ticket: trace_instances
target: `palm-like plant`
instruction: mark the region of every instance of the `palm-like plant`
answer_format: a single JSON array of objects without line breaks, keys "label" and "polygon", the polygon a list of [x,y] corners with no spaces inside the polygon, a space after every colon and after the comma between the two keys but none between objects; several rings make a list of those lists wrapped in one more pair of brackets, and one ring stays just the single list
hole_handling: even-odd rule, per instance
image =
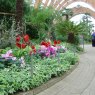
[{"label": "palm-like plant", "polygon": [[77,25],[72,22],[68,20],[63,21],[65,22],[61,22],[57,24],[56,28],[58,33],[59,33],[64,36],[65,35],[69,36],[68,37],[67,41],[70,43],[75,43],[75,36],[81,33],[82,32],[82,28],[81,25]]}]

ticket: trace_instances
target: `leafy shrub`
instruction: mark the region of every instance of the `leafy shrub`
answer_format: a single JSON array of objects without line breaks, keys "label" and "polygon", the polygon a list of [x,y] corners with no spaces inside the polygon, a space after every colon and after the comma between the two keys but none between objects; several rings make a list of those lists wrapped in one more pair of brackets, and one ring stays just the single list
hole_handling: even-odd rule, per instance
[{"label": "leafy shrub", "polygon": [[14,64],[8,68],[0,69],[0,95],[7,95],[12,94],[18,91],[25,91],[36,87],[39,86],[44,83],[50,79],[61,75],[69,69],[70,69],[71,65],[75,64],[78,60],[78,59],[77,55],[75,55],[72,53],[68,51],[69,52],[63,53],[59,53],[59,55],[54,58],[43,58],[45,59],[38,58],[34,56],[31,63],[30,64],[26,64],[26,66],[22,68],[22,67],[17,66]]},{"label": "leafy shrub", "polygon": [[69,42],[66,46],[67,49],[73,52],[78,53],[83,52],[83,47],[82,49],[79,45],[69,44]]},{"label": "leafy shrub", "polygon": [[69,62],[71,64],[69,65],[74,65],[78,60],[78,56],[75,56],[78,54],[74,55],[76,54],[69,52],[65,53],[64,52],[64,56],[63,59]]},{"label": "leafy shrub", "polygon": [[[11,47],[14,46],[15,38],[15,34],[17,34],[13,31],[17,31],[15,29],[15,23],[13,19],[12,20],[11,19],[9,23],[8,21],[4,19],[0,21],[0,46],[1,50],[3,48],[5,48],[9,46]],[[12,23],[9,25],[7,24]]]},{"label": "leafy shrub", "polygon": [[39,37],[38,33],[37,26],[33,26],[28,24],[26,24],[26,32],[29,36],[31,39],[38,39]]}]

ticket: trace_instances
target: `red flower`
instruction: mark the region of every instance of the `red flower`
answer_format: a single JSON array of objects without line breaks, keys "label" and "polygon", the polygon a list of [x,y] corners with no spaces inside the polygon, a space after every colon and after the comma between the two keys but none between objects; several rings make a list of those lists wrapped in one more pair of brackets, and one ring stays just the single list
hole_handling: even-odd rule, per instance
[{"label": "red flower", "polygon": [[21,48],[23,49],[26,48],[27,45],[25,44],[21,44]]},{"label": "red flower", "polygon": [[33,49],[35,49],[35,46],[33,45],[30,47]]},{"label": "red flower", "polygon": [[[17,35],[16,38],[16,46],[22,49],[26,48],[26,47],[28,43],[28,46],[30,44],[29,40],[29,36],[27,35],[23,36],[23,37],[19,35]],[[22,37],[23,41],[21,44],[20,41]],[[26,42],[27,44],[25,44]]]},{"label": "red flower", "polygon": [[32,50],[30,53],[32,54],[32,53],[36,54],[36,49],[34,45],[31,46]]},{"label": "red flower", "polygon": [[59,39],[57,42],[57,44],[60,44],[61,43]]},{"label": "red flower", "polygon": [[43,41],[42,40],[41,45],[45,45],[46,43],[47,42]]},{"label": "red flower", "polygon": [[26,48],[26,44],[24,44],[16,43],[16,46],[23,49]]},{"label": "red flower", "polygon": [[55,41],[54,39],[54,45],[58,44],[57,43],[56,39]]},{"label": "red flower", "polygon": [[50,42],[46,42],[45,45],[47,47],[49,47],[50,46]]},{"label": "red flower", "polygon": [[60,44],[60,40],[56,41],[58,40],[54,40],[54,45],[59,44]]},{"label": "red flower", "polygon": [[16,42],[19,42],[21,38],[21,36],[19,34],[16,38]]},{"label": "red flower", "polygon": [[32,53],[32,51],[30,51],[29,55],[33,54]]},{"label": "red flower", "polygon": [[29,55],[30,53],[30,55],[34,53],[35,55],[36,53],[36,49],[32,49],[34,50],[30,51]]},{"label": "red flower", "polygon": [[36,54],[36,49],[33,49],[33,53]]},{"label": "red flower", "polygon": [[48,46],[50,46],[50,42],[47,42]]},{"label": "red flower", "polygon": [[42,40],[41,45],[47,46],[46,47],[50,46],[50,42],[47,42],[43,41]]},{"label": "red flower", "polygon": [[29,40],[29,36],[27,35],[26,34],[23,38],[25,42],[28,42]]},{"label": "red flower", "polygon": [[17,42],[16,45],[17,47],[21,48],[21,44]]}]

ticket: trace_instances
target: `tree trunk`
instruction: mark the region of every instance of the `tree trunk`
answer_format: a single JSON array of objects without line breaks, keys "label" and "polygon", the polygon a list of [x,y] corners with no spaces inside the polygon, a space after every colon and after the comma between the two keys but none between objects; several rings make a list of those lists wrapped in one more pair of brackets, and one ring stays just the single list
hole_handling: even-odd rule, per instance
[{"label": "tree trunk", "polygon": [[16,0],[16,24],[20,23],[19,24],[19,26],[22,27],[22,23],[23,11],[23,6],[24,0]]},{"label": "tree trunk", "polygon": [[69,34],[68,32],[68,38],[67,42],[70,43],[74,44],[75,40],[75,38],[74,33],[70,32]]},{"label": "tree trunk", "polygon": [[66,20],[69,20],[69,15],[66,15]]}]

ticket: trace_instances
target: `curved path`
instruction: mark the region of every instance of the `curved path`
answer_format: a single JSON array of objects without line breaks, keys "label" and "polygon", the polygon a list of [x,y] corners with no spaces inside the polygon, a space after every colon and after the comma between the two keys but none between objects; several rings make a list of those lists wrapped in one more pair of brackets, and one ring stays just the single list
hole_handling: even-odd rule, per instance
[{"label": "curved path", "polygon": [[90,45],[85,45],[85,53],[80,55],[80,60],[79,64],[75,70],[69,75],[65,78],[51,87],[42,92],[36,95],[95,95],[95,47],[93,47]]}]

